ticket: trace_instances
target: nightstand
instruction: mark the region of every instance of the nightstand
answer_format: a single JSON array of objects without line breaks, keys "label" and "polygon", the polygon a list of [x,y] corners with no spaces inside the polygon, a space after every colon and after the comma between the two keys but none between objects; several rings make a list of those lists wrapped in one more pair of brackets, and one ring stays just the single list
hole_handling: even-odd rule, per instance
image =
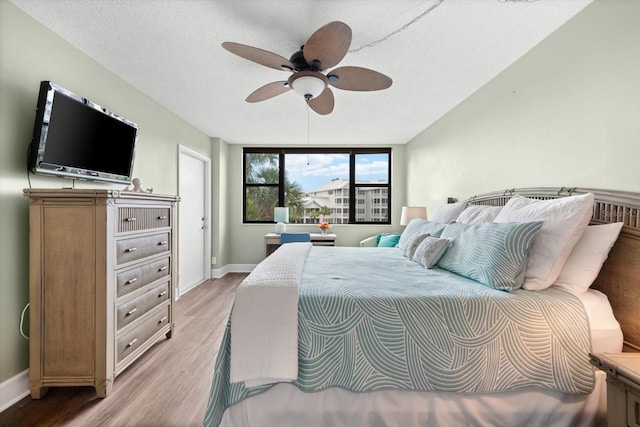
[{"label": "nightstand", "polygon": [[[324,234],[320,233],[310,233],[312,245],[317,246],[335,246],[336,234],[332,233],[328,233]],[[265,255],[268,256],[277,249],[280,245],[280,235],[276,233],[269,233],[264,236],[265,242]]]},{"label": "nightstand", "polygon": [[598,353],[590,355],[592,364],[607,373],[607,418],[609,427],[640,427],[640,353]]}]

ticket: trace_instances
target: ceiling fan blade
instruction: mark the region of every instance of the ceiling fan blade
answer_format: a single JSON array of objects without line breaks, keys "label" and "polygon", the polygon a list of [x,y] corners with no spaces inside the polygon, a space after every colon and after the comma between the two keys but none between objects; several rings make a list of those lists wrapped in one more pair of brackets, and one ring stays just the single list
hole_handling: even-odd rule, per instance
[{"label": "ceiling fan blade", "polygon": [[265,85],[257,89],[253,92],[246,98],[246,102],[253,103],[260,102],[272,98],[285,92],[291,89],[290,88],[287,81],[277,81]]},{"label": "ceiling fan blade", "polygon": [[355,91],[373,91],[385,89],[392,85],[392,79],[385,75],[376,71],[366,68],[350,66],[346,66],[335,69],[328,73],[327,77],[331,85],[340,89]]},{"label": "ceiling fan blade", "polygon": [[241,57],[265,66],[279,70],[293,70],[293,66],[289,60],[277,54],[261,49],[233,42],[222,42],[222,47],[229,51]]},{"label": "ceiling fan blade", "polygon": [[310,108],[320,115],[325,115],[329,114],[333,111],[334,105],[334,96],[332,91],[327,86],[322,93],[318,96],[311,99],[307,101]]},{"label": "ceiling fan blade", "polygon": [[314,32],[303,47],[303,54],[305,59],[308,64],[313,65],[313,61],[319,61],[321,70],[330,68],[338,64],[345,56],[351,44],[352,32],[349,26],[339,21],[335,21],[327,24]]}]

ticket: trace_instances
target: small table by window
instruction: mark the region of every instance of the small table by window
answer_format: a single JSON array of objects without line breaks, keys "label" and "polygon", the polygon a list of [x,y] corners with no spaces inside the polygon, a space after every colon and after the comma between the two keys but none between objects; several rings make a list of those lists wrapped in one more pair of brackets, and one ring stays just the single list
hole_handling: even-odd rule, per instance
[{"label": "small table by window", "polygon": [[640,353],[624,352],[626,353],[599,353],[590,355],[592,364],[607,373],[607,419],[609,427],[640,426]]},{"label": "small table by window", "polygon": [[[315,246],[335,246],[336,234],[332,233],[323,234],[321,233],[310,233],[311,239],[311,243]],[[269,233],[264,236],[265,242],[265,253],[267,257],[280,246],[280,235],[275,233]]]}]

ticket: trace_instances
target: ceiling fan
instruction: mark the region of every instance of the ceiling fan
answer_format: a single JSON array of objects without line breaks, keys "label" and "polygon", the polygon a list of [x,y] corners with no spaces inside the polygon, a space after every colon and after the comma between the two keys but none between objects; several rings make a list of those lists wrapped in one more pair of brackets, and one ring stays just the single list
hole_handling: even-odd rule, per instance
[{"label": "ceiling fan", "polygon": [[310,108],[319,114],[324,115],[331,113],[334,107],[334,96],[329,86],[345,90],[358,91],[373,91],[385,89],[391,86],[393,80],[382,73],[362,67],[346,66],[327,71],[338,64],[347,53],[351,42],[352,32],[349,26],[339,21],[333,21],[316,30],[304,45],[288,59],[277,54],[261,49],[233,42],[222,42],[223,48],[243,58],[274,69],[289,71],[293,73],[287,80],[269,83],[252,92],[245,100],[251,103],[260,102],[274,97],[292,89],[304,97]]}]

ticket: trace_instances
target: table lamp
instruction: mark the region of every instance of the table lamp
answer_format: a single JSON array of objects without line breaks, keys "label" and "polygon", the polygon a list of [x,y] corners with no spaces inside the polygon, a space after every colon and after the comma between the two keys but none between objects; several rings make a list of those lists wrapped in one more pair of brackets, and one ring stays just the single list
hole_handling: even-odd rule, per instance
[{"label": "table lamp", "polygon": [[275,233],[280,234],[286,231],[286,225],[285,223],[289,221],[289,207],[274,207],[274,222],[276,222],[275,229]]},{"label": "table lamp", "polygon": [[408,206],[404,206],[401,213],[400,224],[404,226],[408,224],[413,218],[427,219],[427,212],[426,207]]}]

